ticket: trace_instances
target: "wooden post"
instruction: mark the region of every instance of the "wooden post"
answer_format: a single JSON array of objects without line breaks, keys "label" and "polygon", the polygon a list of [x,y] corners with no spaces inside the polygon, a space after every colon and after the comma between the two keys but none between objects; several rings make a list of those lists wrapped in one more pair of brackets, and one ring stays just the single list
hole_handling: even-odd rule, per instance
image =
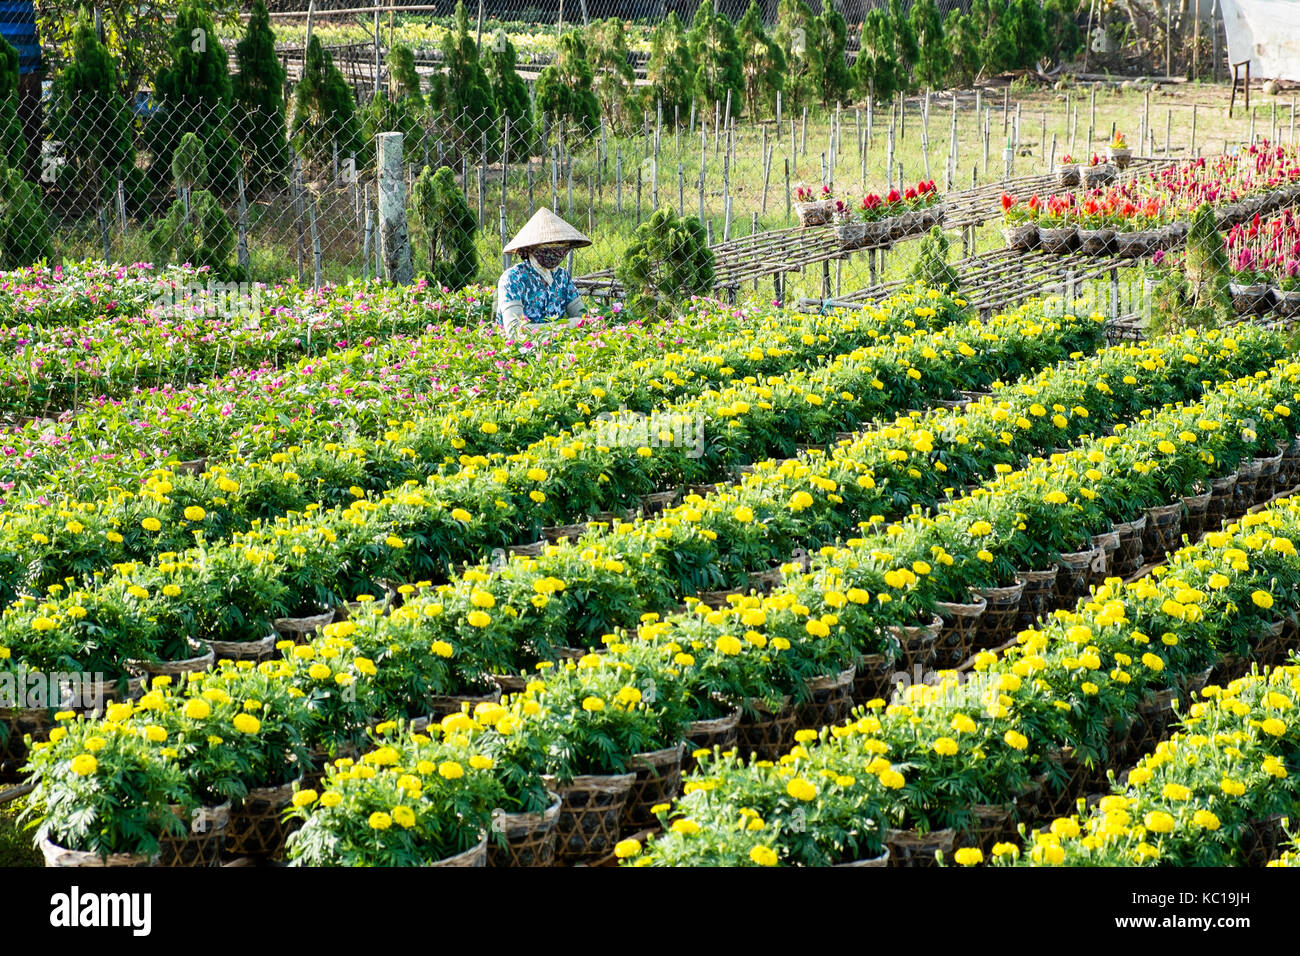
[{"label": "wooden post", "polygon": [[684,216],[684,165],[679,161],[677,165],[678,182],[679,216]]},{"label": "wooden post", "polygon": [[1096,107],[1096,83],[1091,85],[1090,98],[1090,107],[1087,149],[1088,153],[1092,154],[1095,133]]},{"label": "wooden post", "polygon": [[1166,157],[1170,156],[1171,150],[1172,109],[1168,109],[1166,113],[1165,145],[1164,150]]},{"label": "wooden post", "polygon": [[406,214],[405,187],[402,172],[402,152],[403,134],[399,132],[386,132],[376,135],[377,144],[379,177],[379,248],[384,267],[385,278],[397,284],[408,284],[414,278]]},{"label": "wooden post", "polygon": [[308,200],[309,223],[312,242],[313,264],[313,290],[320,288],[322,268],[322,247],[316,219],[316,201],[314,196]]},{"label": "wooden post", "polygon": [[802,112],[802,119],[800,145],[800,154],[806,156],[807,154],[807,131],[808,109],[805,105]]},{"label": "wooden post", "polygon": [[1198,105],[1194,102],[1192,105],[1189,156],[1196,156],[1196,141]]},{"label": "wooden post", "polygon": [[[237,263],[247,278],[249,267],[249,252],[247,238],[247,208],[243,165],[241,164],[237,171],[238,205],[238,213],[237,228],[238,232],[237,249]],[[121,184],[119,179],[119,193]]]},{"label": "wooden post", "polygon": [[788,158],[785,161],[785,185],[786,207],[786,215],[787,219],[791,216],[791,211],[790,162]]},{"label": "wooden post", "polygon": [[368,281],[370,277],[370,252],[372,244],[374,226],[371,206],[369,200],[369,185],[364,186],[364,220],[362,257],[363,263],[363,278]]},{"label": "wooden post", "polygon": [[1007,137],[1009,129],[1009,117],[1010,113],[1009,106],[1009,85],[1004,88],[1003,113],[1003,129],[1002,134],[1004,138]]},{"label": "wooden post", "polygon": [[928,133],[929,113],[931,93],[927,87],[923,105],[922,125],[921,130],[923,161],[925,176],[926,181],[932,179],[928,151]]},{"label": "wooden post", "polygon": [[763,189],[761,203],[761,212],[765,217],[768,198],[769,184],[774,147],[770,147],[765,150],[763,169]]},{"label": "wooden post", "polygon": [[616,208],[617,214],[621,216],[623,211],[622,204],[623,158],[621,148],[616,148],[616,168],[615,172],[616,190]]}]

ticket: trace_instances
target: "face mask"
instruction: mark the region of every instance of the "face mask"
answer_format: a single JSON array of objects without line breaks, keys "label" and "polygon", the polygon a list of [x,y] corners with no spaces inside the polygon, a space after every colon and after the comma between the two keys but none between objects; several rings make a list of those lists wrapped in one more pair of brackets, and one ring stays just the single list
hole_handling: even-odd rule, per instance
[{"label": "face mask", "polygon": [[567,247],[551,248],[547,246],[533,249],[529,257],[534,263],[548,270],[558,267],[563,261],[568,252]]}]

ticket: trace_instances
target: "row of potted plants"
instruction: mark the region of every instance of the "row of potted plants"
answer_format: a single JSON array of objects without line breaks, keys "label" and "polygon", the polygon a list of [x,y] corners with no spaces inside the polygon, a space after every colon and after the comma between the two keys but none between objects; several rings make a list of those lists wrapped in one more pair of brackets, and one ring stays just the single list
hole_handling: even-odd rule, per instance
[{"label": "row of potted plants", "polygon": [[881,245],[913,235],[918,235],[943,222],[945,213],[942,198],[932,180],[924,180],[906,188],[892,188],[884,194],[868,193],[856,202],[834,198],[830,187],[824,185],[818,190],[802,185],[796,188],[794,208],[802,226],[832,224],[841,246],[848,249]]},{"label": "row of potted plants", "polygon": [[[589,495],[589,466],[647,493],[680,476],[670,471],[691,449],[658,449],[658,458],[621,448],[616,456],[590,445],[569,457],[557,441],[555,454],[512,463],[503,477],[470,466],[445,480],[446,493],[433,484],[399,487],[379,498],[359,497],[345,509],[311,510],[219,544],[204,544],[145,563],[123,562],[89,587],[53,585],[44,604],[82,606],[84,617],[42,615],[36,598],[23,598],[0,616],[0,631],[25,633],[34,616],[57,620],[39,644],[76,658],[90,653],[98,669],[116,675],[122,658],[159,658],[159,634],[172,633],[223,641],[256,640],[265,635],[268,620],[287,610],[307,613],[377,587],[378,579],[416,580],[446,566],[451,557],[478,559],[496,540],[506,544],[536,535],[536,511],[569,490]],[[902,356],[892,349],[863,350],[850,362],[832,364],[804,385],[738,386],[710,398],[710,419],[744,420],[751,415],[763,429],[717,455],[698,476],[722,477],[744,448],[754,455],[760,449],[784,450],[790,433],[826,439],[844,420],[838,413],[824,417],[806,411],[839,404],[864,416],[874,407],[897,408],[912,395],[953,394],[953,384],[976,384],[1031,358],[1034,365],[1061,356],[1080,343],[1098,340],[1095,320],[1046,325],[1035,319],[1010,319],[953,333],[947,346],[941,333],[919,338]],[[958,356],[957,344],[988,359],[965,364],[970,381],[950,381],[954,363],[935,347]],[[869,385],[883,378],[916,385],[889,393]],[[150,515],[138,522],[144,536],[161,531],[161,520]],[[89,515],[81,515],[79,536],[103,532]],[[193,504],[184,520],[201,529],[207,514]],[[118,640],[91,639],[107,624]],[[916,365],[936,373],[926,389]],[[743,412],[736,407],[742,393],[754,406]],[[865,394],[862,402],[841,398],[841,394]]]},{"label": "row of potted plants", "polygon": [[1249,222],[1236,224],[1228,231],[1225,241],[1232,278],[1230,288],[1235,309],[1240,313],[1259,315],[1275,310],[1281,317],[1290,317],[1300,314],[1300,224],[1293,210],[1287,209],[1265,221],[1257,213]]}]

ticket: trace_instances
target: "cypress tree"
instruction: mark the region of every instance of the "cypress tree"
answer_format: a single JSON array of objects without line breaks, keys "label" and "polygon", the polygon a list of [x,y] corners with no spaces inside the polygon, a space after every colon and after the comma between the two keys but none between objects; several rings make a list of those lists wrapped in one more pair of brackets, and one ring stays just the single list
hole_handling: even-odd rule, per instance
[{"label": "cypress tree", "polygon": [[1015,67],[1017,53],[1015,37],[1009,32],[1005,0],[972,0],[970,15],[972,26],[978,38],[979,75],[993,75]]},{"label": "cypress tree", "polygon": [[816,41],[818,26],[817,19],[805,0],[779,0],[778,17],[773,36],[786,58],[786,69],[783,102],[786,109],[792,111],[811,104],[821,93],[823,68],[820,56],[820,47]]},{"label": "cypress tree", "polygon": [[340,162],[349,157],[359,157],[358,166],[369,159],[369,146],[362,141],[353,93],[328,52],[324,50],[317,35],[313,35],[307,49],[302,77],[295,88],[291,133],[293,144],[305,167],[315,176],[321,176],[332,170],[334,147],[336,143]]},{"label": "cypress tree", "polygon": [[685,296],[704,294],[712,289],[714,277],[714,256],[708,245],[704,229],[697,217],[680,217],[670,208],[664,206],[639,226],[632,242],[616,270],[619,282],[627,292],[628,304],[635,316],[669,318]]},{"label": "cypress tree", "polygon": [[691,54],[696,66],[694,90],[700,109],[712,109],[715,102],[725,104],[730,93],[732,115],[740,114],[744,85],[740,54],[734,29],[729,19],[715,12],[711,0],[702,0],[694,19],[689,39]]},{"label": "cypress tree", "polygon": [[131,135],[132,119],[130,108],[119,90],[118,75],[109,51],[98,39],[88,16],[83,16],[74,28],[71,58],[54,78],[51,122],[55,138],[64,144],[65,155],[77,179],[106,193],[119,175],[124,176],[134,167],[135,153]]},{"label": "cypress tree", "polygon": [[536,107],[539,118],[544,115],[567,123],[588,134],[598,131],[600,107],[593,90],[594,75],[581,34],[577,31],[571,31],[561,37],[555,61],[543,70],[536,84]]},{"label": "cypress tree", "polygon": [[1046,55],[1050,62],[1060,63],[1073,57],[1082,48],[1082,36],[1076,20],[1077,0],[1046,0],[1043,9],[1046,39]]},{"label": "cypress tree", "polygon": [[828,3],[819,19],[818,30],[819,49],[818,53],[822,67],[822,78],[820,94],[824,105],[829,107],[847,100],[851,81],[846,55],[847,35],[847,26],[843,16]]},{"label": "cypress tree", "polygon": [[620,20],[611,18],[604,20],[594,20],[587,29],[585,36],[589,57],[594,73],[594,90],[606,120],[612,128],[628,128],[632,125],[628,107],[628,93],[634,88],[635,74],[629,60],[629,51],[626,43],[624,25]]},{"label": "cypress tree", "polygon": [[736,29],[744,85],[746,110],[753,119],[765,113],[774,114],[776,93],[783,88],[786,63],[782,50],[763,28],[760,9],[756,0],[752,0]]},{"label": "cypress tree", "polygon": [[207,156],[212,190],[223,197],[235,192],[238,148],[228,131],[233,90],[227,67],[227,55],[220,44],[211,18],[204,7],[195,2],[184,2],[178,11],[170,41],[172,64],[158,72],[154,85],[158,107],[150,121],[152,150],[164,169],[170,169],[172,154],[185,132],[194,132],[202,142]]},{"label": "cypress tree", "polygon": [[662,101],[666,117],[677,113],[684,123],[688,119],[694,92],[694,80],[695,70],[684,25],[674,10],[654,31],[647,73],[650,101]]},{"label": "cypress tree", "polygon": [[1040,0],[1008,0],[1006,13],[1007,29],[1015,41],[1016,49],[1013,66],[1021,69],[1036,70],[1038,61],[1044,56],[1047,50],[1047,41],[1043,8]]},{"label": "cypress tree", "polygon": [[480,150],[483,134],[487,133],[489,150],[496,148],[495,137],[499,113],[492,87],[479,57],[476,39],[470,35],[468,14],[462,0],[458,0],[455,12],[455,27],[444,36],[442,50],[446,71],[435,76],[430,90],[429,105],[442,114],[444,123],[457,139],[457,149],[477,154]]},{"label": "cypress tree", "polygon": [[17,113],[19,73],[19,56],[17,50],[0,36],[0,162],[15,168],[21,167],[25,161],[26,141]]},{"label": "cypress tree", "polygon": [[919,57],[918,41],[907,14],[902,7],[901,0],[889,0],[889,18],[893,32],[898,59],[897,74],[901,91],[910,88],[912,70]]},{"label": "cypress tree", "polygon": [[877,8],[868,12],[863,23],[859,53],[855,66],[855,73],[859,90],[863,96],[869,96],[873,92],[877,102],[887,102],[904,87],[903,68],[901,63],[893,21],[885,10]]},{"label": "cypress tree", "polygon": [[426,274],[431,282],[457,290],[473,282],[478,272],[478,258],[476,242],[477,223],[465,197],[456,185],[453,171],[444,165],[435,174],[426,165],[413,185],[411,199],[416,245],[428,249],[429,267]]},{"label": "cypress tree", "polygon": [[944,33],[943,25],[935,0],[916,0],[910,14],[910,27],[916,38],[918,53],[915,69],[915,78],[919,84],[938,90],[945,86],[952,60]]},{"label": "cypress tree", "polygon": [[416,68],[412,50],[404,45],[396,45],[390,50],[388,59],[394,96],[415,109],[423,108],[424,102],[420,78]]},{"label": "cypress tree", "polygon": [[234,229],[216,198],[204,186],[209,182],[209,169],[202,140],[196,133],[184,133],[172,154],[172,174],[175,182],[183,191],[183,197],[175,201],[165,216],[149,233],[148,242],[155,261],[185,263],[200,267],[209,266],[217,276],[232,276],[229,260],[235,245]]},{"label": "cypress tree", "polygon": [[249,189],[255,194],[284,184],[289,163],[289,158],[284,93],[285,71],[276,54],[268,12],[263,0],[256,0],[245,34],[236,47],[237,74],[232,81],[234,101],[233,123],[243,156]]},{"label": "cypress tree", "polygon": [[0,268],[13,269],[31,265],[39,261],[53,259],[53,250],[49,222],[37,187],[24,179],[18,169],[10,169],[0,162]]},{"label": "cypress tree", "polygon": [[532,114],[532,106],[526,84],[516,71],[517,53],[513,43],[503,34],[504,42],[499,49],[494,49],[487,54],[488,72],[495,101],[501,113],[510,120],[510,159],[515,160],[525,160],[532,155],[536,147],[536,136]]},{"label": "cypress tree", "polygon": [[950,61],[948,77],[948,86],[970,86],[979,71],[980,61],[978,50],[979,37],[971,17],[955,8],[949,12],[944,25],[945,44]]}]

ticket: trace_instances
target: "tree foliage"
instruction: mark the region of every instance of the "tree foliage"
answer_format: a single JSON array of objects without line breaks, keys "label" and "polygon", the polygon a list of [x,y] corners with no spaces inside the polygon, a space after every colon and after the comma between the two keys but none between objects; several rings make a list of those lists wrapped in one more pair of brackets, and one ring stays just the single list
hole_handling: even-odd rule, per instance
[{"label": "tree foliage", "polygon": [[283,184],[289,165],[289,155],[284,95],[285,71],[275,51],[275,39],[264,0],[256,0],[246,31],[236,47],[238,70],[232,82],[234,102],[233,117],[250,190],[256,193]]},{"label": "tree foliage", "polygon": [[695,69],[685,28],[674,10],[654,30],[647,70],[650,102],[661,101],[666,115],[676,115],[684,120],[688,117],[694,94]]},{"label": "tree foliage", "polygon": [[434,75],[430,86],[429,105],[442,116],[443,125],[453,137],[455,150],[477,153],[481,148],[484,135],[489,149],[494,149],[499,112],[492,86],[479,56],[476,38],[470,35],[468,14],[462,0],[458,0],[455,10],[455,28],[445,35],[442,46],[445,71]]},{"label": "tree foliage", "polygon": [[13,269],[30,265],[41,260],[48,260],[53,257],[50,224],[37,187],[23,178],[20,170],[0,164],[0,268]]},{"label": "tree foliage", "polygon": [[955,293],[959,286],[958,273],[949,262],[950,241],[939,226],[934,226],[922,239],[917,261],[913,265],[907,277],[909,282],[921,282],[925,287],[937,289],[949,293]]},{"label": "tree foliage", "polygon": [[792,111],[811,104],[821,95],[823,66],[820,57],[820,47],[816,41],[817,20],[806,0],[779,0],[777,11],[777,21],[773,36],[786,58],[786,70],[783,101],[785,108]]},{"label": "tree foliage", "polygon": [[915,79],[920,84],[935,89],[941,89],[946,85],[952,61],[938,8],[934,0],[916,0],[909,16],[911,30],[916,38],[918,53],[914,71]]},{"label": "tree foliage", "polygon": [[905,79],[893,20],[885,10],[878,8],[868,11],[863,23],[859,53],[855,65],[855,75],[859,92],[864,96],[874,95],[876,102],[887,102],[905,87]]},{"label": "tree foliage", "polygon": [[774,114],[777,91],[783,88],[786,65],[784,53],[776,42],[763,28],[758,0],[751,0],[750,6],[736,27],[737,43],[741,60],[742,77],[746,110],[752,118]]},{"label": "tree foliage", "polygon": [[629,102],[635,81],[635,74],[630,62],[623,21],[613,18],[591,21],[585,33],[585,39],[594,76],[593,88],[607,123],[611,128],[628,129],[634,125]]},{"label": "tree foliage", "polygon": [[353,93],[342,74],[334,64],[331,54],[324,50],[317,35],[313,35],[307,49],[302,77],[294,91],[291,137],[304,169],[312,176],[320,177],[332,172],[335,147],[340,161],[350,157],[369,157],[369,145],[363,142]]},{"label": "tree foliage", "polygon": [[978,50],[979,37],[971,17],[954,7],[949,13],[945,21],[944,30],[947,52],[950,59],[949,85],[969,86],[974,80],[980,70],[980,58]]},{"label": "tree foliage", "polygon": [[570,31],[561,37],[555,61],[543,70],[536,84],[536,107],[539,118],[546,115],[588,134],[599,130],[600,107],[593,90],[594,72],[588,59],[586,46],[579,31]]},{"label": "tree foliage", "polygon": [[17,113],[19,73],[19,56],[17,50],[0,36],[0,162],[14,168],[21,168],[25,161],[26,141]]},{"label": "tree foliage", "polygon": [[679,307],[682,299],[694,294],[704,294],[711,290],[714,278],[713,253],[708,247],[704,229],[697,217],[680,217],[670,208],[664,206],[639,226],[633,241],[616,271],[633,313],[645,317],[668,317]]},{"label": "tree foliage", "polygon": [[852,82],[846,57],[847,35],[847,25],[842,15],[828,2],[822,14],[818,19],[817,41],[819,46],[818,53],[822,68],[820,94],[822,102],[827,108],[846,101]]},{"label": "tree foliage", "polygon": [[411,209],[416,245],[427,250],[429,264],[426,274],[430,282],[457,290],[474,281],[478,271],[478,257],[476,243],[477,223],[465,197],[456,185],[453,170],[444,166],[435,173],[426,165],[412,186]]},{"label": "tree foliage", "polygon": [[514,44],[505,36],[501,49],[492,49],[487,56],[487,70],[496,104],[502,115],[510,120],[510,159],[515,160],[526,160],[536,150],[537,142],[532,113],[532,106],[526,84],[516,71],[517,54]]},{"label": "tree foliage", "polygon": [[235,245],[234,229],[216,197],[202,186],[208,181],[209,168],[202,139],[196,133],[188,132],[182,136],[172,156],[172,173],[183,194],[149,233],[148,242],[155,262],[189,263],[198,267],[209,266],[216,275],[226,276],[230,270],[229,260]]},{"label": "tree foliage", "polygon": [[740,113],[744,84],[739,49],[734,28],[728,18],[714,11],[712,0],[702,0],[695,16],[689,38],[691,54],[696,67],[694,85],[694,92],[700,111],[712,109],[714,103],[725,104],[730,98],[732,115]]},{"label": "tree foliage", "polygon": [[390,73],[390,85],[393,97],[406,101],[409,106],[418,109],[424,106],[421,80],[415,65],[413,51],[407,46],[398,44],[389,51],[388,62]]}]

